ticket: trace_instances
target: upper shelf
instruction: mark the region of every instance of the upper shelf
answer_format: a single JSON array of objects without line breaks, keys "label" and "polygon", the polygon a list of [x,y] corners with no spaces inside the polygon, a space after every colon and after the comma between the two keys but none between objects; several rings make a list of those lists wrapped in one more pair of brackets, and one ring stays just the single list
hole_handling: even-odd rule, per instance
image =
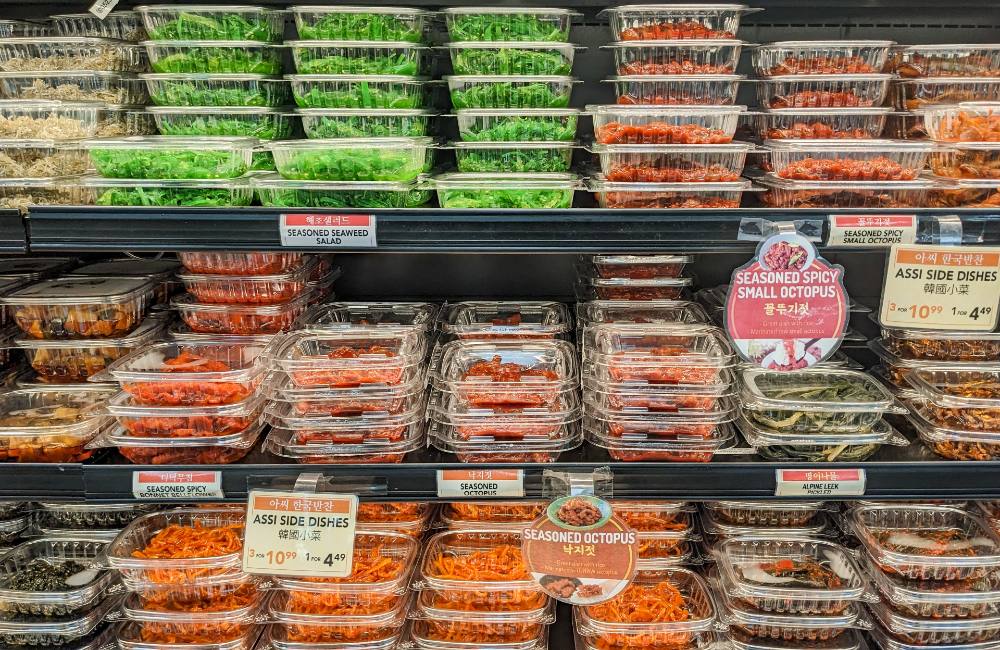
[{"label": "upper shelf", "polygon": [[[753,242],[737,240],[741,219],[749,217],[775,220],[824,219],[831,214],[917,214],[923,216],[961,215],[966,244],[1000,244],[1000,211],[983,209],[795,210],[754,209],[681,211],[577,209],[533,211],[529,210],[446,210],[429,208],[402,210],[287,210],[300,213],[372,214],[376,216],[378,251],[396,252],[561,252],[695,250],[731,250],[751,247]],[[105,251],[265,250],[281,248],[278,225],[281,211],[264,208],[228,209],[194,209],[63,207],[34,208],[27,219],[29,247],[34,252]]]}]

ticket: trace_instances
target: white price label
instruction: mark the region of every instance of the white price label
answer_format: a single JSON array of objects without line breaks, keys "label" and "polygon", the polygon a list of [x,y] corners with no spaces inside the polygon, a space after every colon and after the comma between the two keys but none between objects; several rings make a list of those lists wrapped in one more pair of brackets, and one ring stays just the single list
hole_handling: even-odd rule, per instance
[{"label": "white price label", "polygon": [[790,469],[786,470],[778,469],[776,473],[776,485],[775,496],[782,497],[791,497],[796,496],[815,497],[861,496],[865,494],[866,480],[866,472],[861,469]]},{"label": "white price label", "polygon": [[118,3],[118,0],[98,0],[89,8],[89,12],[102,20],[105,19]]},{"label": "white price label", "polygon": [[221,485],[221,471],[133,471],[132,491],[135,498],[141,500],[179,500],[188,501],[202,499],[214,499],[225,498]]},{"label": "white price label", "polygon": [[256,490],[249,493],[243,554],[243,570],[249,573],[307,576],[345,577],[351,573],[358,504],[358,496],[350,495],[268,491]]},{"label": "white price label", "polygon": [[524,471],[515,469],[505,470],[437,470],[437,493],[439,498],[518,498],[524,496]]},{"label": "white price label", "polygon": [[845,214],[829,216],[830,233],[827,245],[833,247],[862,247],[866,248],[879,247],[888,247],[894,244],[911,244],[916,241],[917,229],[917,215],[862,215]]},{"label": "white price label", "polygon": [[280,215],[279,232],[282,247],[308,248],[377,248],[376,215],[352,214],[328,214],[291,213]]}]

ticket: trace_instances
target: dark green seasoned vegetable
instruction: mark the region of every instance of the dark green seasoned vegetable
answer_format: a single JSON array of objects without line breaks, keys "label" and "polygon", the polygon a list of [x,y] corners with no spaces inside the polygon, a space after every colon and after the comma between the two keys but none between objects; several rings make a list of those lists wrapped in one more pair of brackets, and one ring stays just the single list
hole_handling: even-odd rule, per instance
[{"label": "dark green seasoned vegetable", "polygon": [[293,131],[293,122],[289,116],[278,113],[240,115],[228,113],[218,115],[206,114],[195,115],[175,114],[162,114],[157,124],[161,134],[179,136],[244,136],[267,140],[288,139]]},{"label": "dark green seasoned vegetable", "polygon": [[422,42],[422,35],[417,18],[410,20],[404,20],[388,14],[335,12],[337,13],[327,13],[311,24],[301,23],[298,29],[299,38],[309,40],[345,40]]},{"label": "dark green seasoned vegetable", "polygon": [[215,188],[169,188],[147,187],[122,187],[105,190],[98,198],[96,204],[103,206],[213,207],[240,207],[250,205],[252,196],[252,192],[233,192],[229,189]]},{"label": "dark green seasoned vegetable", "polygon": [[151,66],[156,73],[234,73],[276,75],[281,73],[281,64],[279,52],[276,48],[268,48],[186,47],[178,46],[182,51],[162,57],[152,57]]},{"label": "dark green seasoned vegetable", "polygon": [[309,149],[291,152],[285,161],[280,153],[276,158],[279,163],[279,171],[284,178],[300,180],[353,181],[412,181],[424,170],[424,159],[408,149],[366,148],[364,144],[359,144],[357,148]]},{"label": "dark green seasoned vegetable", "polygon": [[154,104],[164,106],[236,106],[275,107],[287,105],[290,95],[288,84],[282,82],[262,81],[257,84],[241,87],[234,80],[232,87],[211,87],[207,82],[197,81],[163,80],[155,86],[156,90],[149,95]]},{"label": "dark green seasoned vegetable", "polygon": [[520,149],[500,149],[478,150],[473,149],[457,152],[457,167],[462,172],[478,173],[501,172],[530,173],[543,172],[568,172],[571,164],[572,149],[560,148],[522,148]]},{"label": "dark green seasoned vegetable", "polygon": [[114,149],[91,149],[90,155],[98,172],[103,176],[113,178],[158,179],[218,179],[235,178],[244,175],[249,169],[241,154],[228,151],[197,151],[178,149],[144,149],[138,144],[136,148]]},{"label": "dark green seasoned vegetable", "polygon": [[552,119],[545,117],[524,117],[514,116],[488,120],[489,126],[484,128],[477,125],[471,126],[467,133],[463,135],[463,139],[469,141],[488,141],[511,142],[540,141],[569,141],[575,139],[577,118],[574,114],[565,118]]},{"label": "dark green seasoned vegetable", "polygon": [[413,76],[419,74],[417,49],[393,54],[370,56],[350,56],[336,55],[324,56],[310,48],[296,48],[296,63],[298,74],[348,74],[403,75]]},{"label": "dark green seasoned vegetable", "polygon": [[[848,402],[872,403],[881,401],[883,397],[866,382],[843,379],[818,384],[806,382],[802,385],[774,386],[760,386],[761,393],[770,399],[803,402],[804,406],[811,403],[822,402],[834,404]],[[758,423],[777,431],[832,431],[850,428],[855,419],[852,414],[834,410],[817,410],[786,408],[772,408],[761,410],[748,410],[749,416]],[[865,431],[869,430],[870,426],[853,428]]]},{"label": "dark green seasoned vegetable", "polygon": [[258,198],[264,207],[311,207],[334,208],[407,208],[423,206],[431,199],[431,192],[424,190],[392,191],[372,190],[315,190],[293,189],[258,189]]},{"label": "dark green seasoned vegetable", "polygon": [[5,588],[18,591],[41,592],[50,592],[67,591],[78,588],[82,585],[73,586],[66,584],[66,579],[88,568],[80,563],[72,561],[54,564],[44,559],[35,559],[8,578]]},{"label": "dark green seasoned vegetable", "polygon": [[756,448],[758,452],[764,459],[787,461],[820,462],[852,462],[866,460],[879,450],[880,445],[871,444],[845,445],[817,445],[813,446],[791,445],[769,445]]},{"label": "dark green seasoned vegetable", "polygon": [[551,84],[544,82],[523,84],[503,82],[499,83],[486,82],[479,85],[467,85],[464,90],[452,90],[451,95],[452,104],[455,109],[480,108],[565,108],[569,106],[570,98],[569,92],[555,93],[551,88]]},{"label": "dark green seasoned vegetable", "polygon": [[476,48],[462,48],[452,54],[453,67],[456,73],[462,75],[568,75],[573,65],[560,50],[543,50]]},{"label": "dark green seasoned vegetable", "polygon": [[396,117],[388,116],[322,116],[311,118],[303,117],[303,122],[308,138],[397,137],[418,137],[428,135],[428,119],[427,115],[419,116],[405,115]]},{"label": "dark green seasoned vegetable", "polygon": [[423,104],[423,92],[415,88],[406,92],[389,89],[374,88],[367,82],[357,82],[344,89],[326,90],[316,86],[303,93],[293,91],[296,104],[303,108],[379,108],[406,109],[421,108]]},{"label": "dark green seasoned vegetable", "polygon": [[257,13],[227,13],[217,18],[201,14],[182,12],[174,19],[149,32],[150,40],[219,40],[272,42],[281,40],[283,35],[277,28],[282,22],[269,19],[267,14]]},{"label": "dark green seasoned vegetable", "polygon": [[566,42],[569,36],[568,27],[564,28],[555,21],[545,21],[535,15],[525,14],[466,14],[449,17],[448,31],[452,41],[507,41]]},{"label": "dark green seasoned vegetable", "polygon": [[438,198],[443,208],[507,208],[524,209],[547,208],[572,208],[573,190],[551,189],[438,189]]}]

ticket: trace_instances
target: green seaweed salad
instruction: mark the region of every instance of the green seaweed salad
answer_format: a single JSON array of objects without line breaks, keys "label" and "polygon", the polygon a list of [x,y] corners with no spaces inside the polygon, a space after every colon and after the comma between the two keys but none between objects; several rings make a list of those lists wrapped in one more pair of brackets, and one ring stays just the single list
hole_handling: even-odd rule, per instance
[{"label": "green seaweed salad", "polygon": [[162,135],[187,136],[232,136],[253,137],[264,140],[287,139],[292,136],[294,124],[290,116],[278,113],[242,114],[235,113],[209,114],[168,114],[160,115],[158,127]]},{"label": "green seaweed salad", "polygon": [[96,205],[107,206],[209,207],[237,207],[250,205],[252,201],[252,191],[233,191],[222,188],[179,188],[157,187],[118,187],[105,190],[96,200]]},{"label": "green seaweed salad", "polygon": [[214,17],[201,13],[181,12],[173,19],[148,32],[151,40],[221,40],[275,42],[281,40],[283,35],[281,29],[283,22],[280,17],[275,18],[270,12],[236,13],[219,11],[211,13],[222,14]]},{"label": "green seaweed salad", "polygon": [[457,154],[457,167],[461,172],[480,173],[503,172],[526,173],[551,172],[568,172],[571,166],[572,148],[540,147],[532,148],[490,149],[483,150],[473,149],[460,150]]},{"label": "green seaweed salad", "polygon": [[326,90],[322,81],[305,92],[293,89],[293,93],[296,104],[302,108],[368,108],[407,109],[422,108],[424,101],[424,95],[421,87],[409,85],[402,86],[398,89],[381,87],[386,85],[391,86],[395,84],[384,84],[361,81],[341,83],[339,88],[334,88],[332,83]]},{"label": "green seaweed salad", "polygon": [[323,55],[322,49],[301,47],[295,49],[296,68],[299,74],[328,74],[333,75],[346,74],[393,75],[416,76],[419,71],[419,50],[411,49],[396,53],[358,56],[344,55]]},{"label": "green seaweed salad", "polygon": [[448,21],[449,35],[452,41],[510,41],[567,42],[569,37],[569,21],[545,19],[533,14],[484,14],[468,13],[449,16]]},{"label": "green seaweed salad", "polygon": [[149,94],[154,104],[162,106],[181,106],[218,107],[225,106],[276,107],[285,105],[289,102],[290,91],[287,83],[279,80],[255,80],[244,83],[239,81],[228,82],[200,80],[182,80],[164,79],[154,85],[155,90]]},{"label": "green seaweed salad", "polygon": [[[761,392],[769,399],[800,401],[806,403],[824,402],[833,404],[850,402],[861,403],[873,403],[884,399],[868,383],[849,379],[832,379],[818,385],[804,381],[802,385],[774,386],[761,386]],[[855,420],[849,413],[846,422],[843,413],[833,410],[799,410],[792,408],[773,408],[762,410],[747,410],[752,419],[769,428],[778,431],[833,431],[848,428]],[[866,431],[871,427],[852,427]]]},{"label": "green seaweed salad", "polygon": [[248,47],[244,48],[189,46],[177,46],[181,51],[161,57],[151,57],[151,68],[158,73],[202,73],[225,74],[232,73],[274,75],[280,74],[282,69],[279,49],[268,47]]},{"label": "green seaweed salad", "polygon": [[306,207],[329,208],[407,208],[423,206],[431,199],[431,191],[417,189],[396,191],[388,190],[329,190],[258,188],[257,193],[261,204],[266,207]]},{"label": "green seaweed salad", "polygon": [[577,123],[577,115],[572,115],[565,117],[554,118],[544,117],[529,117],[513,116],[487,121],[489,126],[474,123],[462,137],[467,141],[519,142],[536,141],[569,141],[575,138]]},{"label": "green seaweed salad", "polygon": [[345,115],[309,117],[302,116],[308,137],[314,139],[370,137],[418,137],[427,135],[428,131],[429,119],[427,115],[402,115],[398,116],[384,115]]},{"label": "green seaweed salad", "polygon": [[438,197],[442,208],[504,208],[525,209],[548,208],[571,208],[573,200],[573,190],[553,189],[438,189]]},{"label": "green seaweed salad", "polygon": [[403,18],[389,14],[338,12],[324,14],[311,22],[300,20],[298,27],[299,38],[306,40],[343,40],[421,42],[423,38],[421,27],[423,17],[417,14]]},{"label": "green seaweed salad", "polygon": [[480,85],[468,85],[462,90],[451,90],[451,99],[454,109],[481,108],[565,108],[570,105],[570,92],[554,92],[551,84],[547,82],[525,83],[500,82],[500,83],[487,82]]},{"label": "green seaweed salad", "polygon": [[572,64],[565,54],[557,49],[542,50],[499,48],[460,48],[452,52],[452,63],[456,74],[465,75],[566,75],[571,72]]},{"label": "green seaweed salad", "polygon": [[276,158],[279,164],[279,171],[284,178],[296,180],[351,181],[412,181],[424,171],[424,161],[409,149],[369,148],[360,143],[357,148],[307,149],[292,152],[284,158],[279,154]]},{"label": "green seaweed salad", "polygon": [[138,148],[91,149],[90,156],[97,170],[103,177],[118,178],[151,179],[224,179],[240,177],[248,171],[248,166],[241,154],[226,150],[216,151],[210,150],[196,151],[181,149],[145,149]]}]

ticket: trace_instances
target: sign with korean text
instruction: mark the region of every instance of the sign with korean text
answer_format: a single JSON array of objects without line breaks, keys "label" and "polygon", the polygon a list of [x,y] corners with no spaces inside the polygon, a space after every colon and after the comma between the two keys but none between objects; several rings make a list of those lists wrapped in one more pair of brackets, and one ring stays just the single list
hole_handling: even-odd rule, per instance
[{"label": "sign with korean text", "polygon": [[862,247],[866,248],[879,247],[888,247],[894,244],[911,244],[916,241],[917,229],[917,216],[912,214],[908,215],[863,215],[846,214],[842,215],[830,215],[829,220],[830,231],[827,245],[838,247]]},{"label": "sign with korean text", "polygon": [[827,497],[860,496],[865,495],[866,474],[863,469],[777,469],[776,473],[776,484],[775,497]]},{"label": "sign with korean text", "polygon": [[492,470],[488,469],[464,469],[460,470],[437,470],[437,494],[439,498],[518,498],[524,496],[524,471],[519,469]]},{"label": "sign with korean text", "polygon": [[243,568],[245,572],[284,575],[344,577],[351,573],[358,504],[358,496],[348,495],[254,490],[249,493],[243,554]]},{"label": "sign with korean text", "polygon": [[627,587],[634,575],[637,567],[639,547],[637,533],[615,514],[607,501],[587,494],[560,498],[550,503],[543,515],[522,530],[522,550],[527,566],[533,577],[549,595],[558,600],[578,605],[594,604],[611,599]]},{"label": "sign with korean text", "polygon": [[330,214],[290,213],[280,215],[279,233],[282,246],[300,248],[377,248],[376,225],[376,215],[354,214]]},{"label": "sign with korean text", "polygon": [[115,7],[118,3],[118,0],[98,0],[93,3],[89,9],[90,13],[98,17],[99,19],[104,20]]},{"label": "sign with korean text", "polygon": [[733,272],[725,307],[725,327],[740,357],[756,366],[772,370],[789,371],[812,366],[830,357],[841,344],[848,317],[847,298],[843,283],[843,267],[829,263],[819,256],[813,244],[804,237],[795,233],[782,233],[770,237],[761,242],[753,259]]},{"label": "sign with korean text", "polygon": [[187,501],[203,499],[216,499],[225,498],[221,485],[221,471],[148,471],[142,470],[133,472],[132,492],[134,497],[141,500],[180,500]]},{"label": "sign with korean text", "polygon": [[915,245],[896,245],[890,250],[879,316],[882,327],[910,328],[940,330],[991,331],[997,326],[998,306],[1000,302],[1000,247],[970,247]]}]

